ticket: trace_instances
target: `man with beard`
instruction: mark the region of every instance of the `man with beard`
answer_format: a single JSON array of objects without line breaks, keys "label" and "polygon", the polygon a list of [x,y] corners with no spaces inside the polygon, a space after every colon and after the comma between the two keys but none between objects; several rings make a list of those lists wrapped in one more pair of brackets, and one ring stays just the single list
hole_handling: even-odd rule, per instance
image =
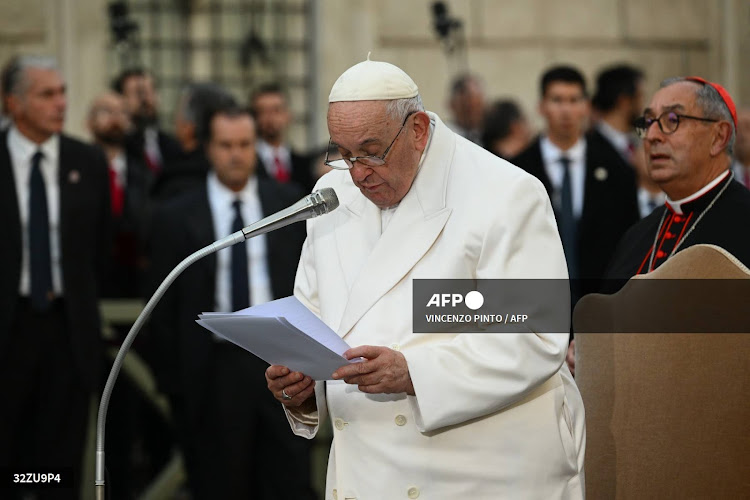
[{"label": "man with beard", "polygon": [[[95,144],[104,152],[108,162],[109,184],[114,233],[109,264],[101,295],[108,298],[129,298],[140,297],[143,291],[142,282],[145,264],[144,241],[150,208],[148,190],[150,175],[145,164],[139,156],[128,152],[125,147],[127,135],[132,126],[121,95],[111,91],[102,94],[94,100],[89,111],[87,123]],[[131,377],[123,373],[110,402],[109,424],[117,431],[110,434],[107,443],[109,452],[108,469],[113,479],[113,497],[122,498],[132,497],[140,486],[137,466],[142,473],[146,461],[135,461],[138,448],[144,449],[155,468],[167,461],[171,448],[165,423],[145,400]],[[111,324],[120,341],[125,336],[131,325],[128,321]],[[147,355],[143,341],[135,347],[141,355]],[[110,359],[106,367],[108,372]]]},{"label": "man with beard", "polygon": [[145,220],[148,207],[147,191],[149,175],[145,164],[138,156],[128,153],[125,148],[127,135],[132,126],[126,110],[123,97],[113,92],[108,92],[101,95],[94,100],[88,115],[88,127],[93,137],[95,144],[103,150],[108,160],[111,207],[115,231],[112,258],[108,279],[104,281],[102,293],[104,297],[140,297],[140,280],[143,264],[142,252]]},{"label": "man with beard", "polygon": [[153,173],[158,174],[165,166],[178,159],[181,155],[181,150],[178,143],[174,138],[158,128],[158,116],[157,112],[158,102],[153,75],[141,68],[134,68],[123,71],[113,82],[112,89],[124,97],[126,110],[134,125],[133,135],[129,138],[129,146],[140,155]]},{"label": "man with beard", "polygon": [[259,171],[259,175],[267,174],[281,183],[295,182],[309,191],[313,186],[310,157],[293,151],[287,141],[287,132],[292,118],[287,99],[281,87],[277,84],[271,83],[259,87],[251,97],[251,110],[256,121],[258,131],[257,150],[262,165]]}]

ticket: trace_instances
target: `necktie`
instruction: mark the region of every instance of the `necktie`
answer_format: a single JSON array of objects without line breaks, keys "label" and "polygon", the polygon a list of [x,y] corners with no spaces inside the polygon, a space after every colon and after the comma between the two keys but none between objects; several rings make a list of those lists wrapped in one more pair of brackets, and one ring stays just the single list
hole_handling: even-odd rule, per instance
[{"label": "necktie", "polygon": [[147,165],[153,174],[159,172],[163,167],[160,149],[159,150],[158,138],[155,134],[151,134],[144,130],[144,157]]},{"label": "necktie", "polygon": [[635,140],[630,136],[627,141],[626,154],[626,158],[629,163],[633,164],[635,159],[636,145]]},{"label": "necktie", "polygon": [[28,224],[31,288],[31,300],[33,309],[39,312],[44,312],[49,308],[52,291],[52,281],[48,211],[45,183],[41,170],[41,161],[44,155],[41,151],[37,151],[32,158],[29,185],[30,189],[29,206],[29,219]]},{"label": "necktie", "polygon": [[[231,280],[232,310],[235,311],[248,307],[250,303],[248,261],[246,246],[247,242],[245,241],[232,246],[231,263]],[[241,211],[242,202],[236,199],[233,203],[235,215],[232,225],[232,233],[241,230],[244,226]]]},{"label": "necktie", "polygon": [[573,210],[573,206],[572,189],[570,171],[570,158],[563,157],[559,160],[563,167],[563,179],[560,196],[560,234],[567,262],[570,279],[578,278],[577,255],[577,225]]},{"label": "necktie", "polygon": [[288,172],[285,168],[278,154],[274,154],[274,162],[275,174],[276,180],[282,183],[286,183],[290,180],[290,176]]},{"label": "necktie", "polygon": [[109,171],[109,183],[111,199],[111,204],[112,214],[116,217],[122,216],[124,205],[125,193],[123,187],[119,181],[117,173],[112,164],[110,162]]}]

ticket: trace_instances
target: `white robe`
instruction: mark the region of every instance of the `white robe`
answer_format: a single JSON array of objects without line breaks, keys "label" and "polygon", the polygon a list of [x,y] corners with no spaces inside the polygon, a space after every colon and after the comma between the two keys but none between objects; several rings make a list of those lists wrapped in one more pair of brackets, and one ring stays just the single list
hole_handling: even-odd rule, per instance
[{"label": "white robe", "polygon": [[316,382],[317,412],[286,411],[294,433],[311,439],[328,413],[334,424],[334,437],[328,465],[326,499],[481,499],[524,498],[553,499],[583,497],[584,414],[580,395],[564,362],[569,334],[412,334],[412,279],[567,278],[566,264],[550,201],[540,181],[452,132],[432,113],[435,126],[420,172],[381,236],[380,210],[360,193],[346,171],[333,171],[320,179],[317,188],[334,187],[342,205],[331,214],[308,221],[308,232],[296,278],[295,295],[352,346],[379,345],[401,350],[407,361],[416,394],[368,395],[341,381]]}]

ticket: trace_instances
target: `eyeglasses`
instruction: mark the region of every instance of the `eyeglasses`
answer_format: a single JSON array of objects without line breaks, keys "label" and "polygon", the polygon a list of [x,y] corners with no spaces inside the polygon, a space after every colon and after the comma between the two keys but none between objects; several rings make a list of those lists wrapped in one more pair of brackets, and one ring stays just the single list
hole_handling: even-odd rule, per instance
[{"label": "eyeglasses", "polygon": [[353,166],[354,162],[359,162],[364,165],[370,167],[375,167],[384,165],[386,161],[385,158],[395,143],[401,132],[404,128],[409,117],[417,112],[413,111],[407,114],[398,132],[390,144],[380,156],[373,155],[353,157],[349,157],[329,160],[329,153],[334,147],[331,139],[329,139],[329,146],[326,153],[325,164],[334,169],[343,170],[350,170]]},{"label": "eyeglasses", "polygon": [[678,129],[681,119],[689,119],[706,122],[717,122],[720,120],[686,115],[676,113],[672,111],[668,111],[656,118],[642,116],[635,121],[635,128],[638,135],[641,139],[645,138],[649,129],[654,122],[658,123],[659,128],[661,132],[667,135],[673,134]]}]

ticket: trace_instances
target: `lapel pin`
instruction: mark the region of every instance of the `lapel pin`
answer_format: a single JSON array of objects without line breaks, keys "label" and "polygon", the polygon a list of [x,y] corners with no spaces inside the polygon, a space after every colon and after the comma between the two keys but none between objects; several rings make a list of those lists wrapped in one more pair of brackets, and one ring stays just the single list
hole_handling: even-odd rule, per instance
[{"label": "lapel pin", "polygon": [[604,181],[607,179],[608,175],[608,171],[603,167],[599,167],[595,169],[594,174],[595,179],[599,181]]},{"label": "lapel pin", "polygon": [[80,174],[78,170],[71,170],[68,175],[68,182],[71,184],[77,184],[80,180]]}]

